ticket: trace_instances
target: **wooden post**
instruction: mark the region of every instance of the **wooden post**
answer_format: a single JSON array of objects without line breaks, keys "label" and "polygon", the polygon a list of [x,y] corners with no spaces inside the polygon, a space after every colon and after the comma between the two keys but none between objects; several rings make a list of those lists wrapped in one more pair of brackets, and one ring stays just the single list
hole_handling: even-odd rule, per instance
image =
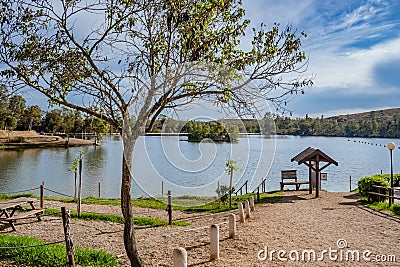
[{"label": "wooden post", "polygon": [[171,225],[172,225],[172,194],[171,190],[168,190],[168,224]]},{"label": "wooden post", "polygon": [[231,169],[230,172],[231,172],[230,175],[230,180],[229,195],[229,206],[231,209],[232,205],[232,185],[233,173],[233,169]]},{"label": "wooden post", "polygon": [[77,214],[78,217],[80,217],[81,212],[81,208],[82,186],[82,151],[80,152],[79,165],[79,180],[78,197]]},{"label": "wooden post", "polygon": [[352,192],[352,179],[351,174],[349,178],[350,178],[349,181],[350,179],[349,184],[350,188],[350,192]]},{"label": "wooden post", "polygon": [[161,198],[165,197],[164,196],[164,183],[165,182],[161,181]]},{"label": "wooden post", "polygon": [[40,186],[40,208],[44,208],[44,182],[42,182],[42,184]]},{"label": "wooden post", "polygon": [[320,186],[320,178],[319,161],[319,154],[317,154],[316,159],[315,173],[316,175],[316,198],[319,198]]},{"label": "wooden post", "polygon": [[259,187],[257,187],[257,201],[261,200],[260,199]]},{"label": "wooden post", "polygon": [[229,238],[233,238],[236,234],[236,215],[234,214],[230,214],[229,217]]},{"label": "wooden post", "polygon": [[250,207],[251,211],[254,211],[255,208],[254,203],[254,198],[252,195],[249,200]]},{"label": "wooden post", "polygon": [[101,184],[99,181],[98,186],[98,198],[102,197],[101,196]]},{"label": "wooden post", "polygon": [[180,247],[175,249],[174,248],[173,257],[173,266],[176,267],[187,267],[187,252],[185,248]]},{"label": "wooden post", "polygon": [[245,218],[244,214],[243,205],[242,203],[238,203],[239,219],[241,223],[244,223],[245,222]]},{"label": "wooden post", "polygon": [[245,202],[245,206],[246,218],[250,218],[250,209],[249,202],[247,199]]},{"label": "wooden post", "polygon": [[77,176],[78,174],[76,170],[74,170],[74,179],[75,177],[74,182],[74,201],[76,201],[77,189]]},{"label": "wooden post", "polygon": [[63,224],[64,233],[66,245],[66,252],[67,258],[69,265],[75,267],[74,252],[73,242],[71,237],[70,234],[70,215],[69,211],[64,208],[66,207],[61,207]]},{"label": "wooden post", "polygon": [[245,185],[245,189],[246,195],[248,192],[248,186],[247,188],[248,181],[246,181]]},{"label": "wooden post", "polygon": [[312,187],[313,189],[312,182],[312,167],[311,169],[312,163],[310,159],[309,161],[309,194],[312,194]]},{"label": "wooden post", "polygon": [[215,260],[219,258],[219,226],[214,224],[210,226],[210,258],[211,260]]}]

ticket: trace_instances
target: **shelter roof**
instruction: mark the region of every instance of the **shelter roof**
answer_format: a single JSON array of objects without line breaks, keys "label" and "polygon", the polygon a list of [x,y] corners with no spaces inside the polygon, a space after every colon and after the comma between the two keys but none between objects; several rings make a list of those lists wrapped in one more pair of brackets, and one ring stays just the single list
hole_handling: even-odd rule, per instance
[{"label": "shelter roof", "polygon": [[315,148],[309,147],[308,147],[290,160],[293,162],[294,161],[298,162],[299,165],[306,162],[311,161],[327,162],[335,165],[338,166],[338,164],[336,161],[320,150]]}]

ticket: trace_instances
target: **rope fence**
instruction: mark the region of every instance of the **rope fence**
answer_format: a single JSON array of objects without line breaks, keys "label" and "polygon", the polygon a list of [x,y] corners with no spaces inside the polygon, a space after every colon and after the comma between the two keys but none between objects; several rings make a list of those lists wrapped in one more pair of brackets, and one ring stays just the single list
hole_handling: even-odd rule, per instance
[{"label": "rope fence", "polygon": [[36,188],[29,189],[18,191],[4,193],[0,193],[0,195],[10,195],[22,193],[27,192],[33,191],[39,189],[40,189],[40,187],[36,187]]},{"label": "rope fence", "polygon": [[75,198],[73,196],[62,193],[54,190],[52,190],[48,188],[43,188],[46,190],[53,193],[61,195],[66,197],[73,198]]}]

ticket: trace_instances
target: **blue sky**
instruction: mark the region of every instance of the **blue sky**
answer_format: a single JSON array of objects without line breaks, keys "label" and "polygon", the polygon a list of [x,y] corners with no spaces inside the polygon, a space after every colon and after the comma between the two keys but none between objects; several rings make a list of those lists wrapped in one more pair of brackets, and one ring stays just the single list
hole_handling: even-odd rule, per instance
[{"label": "blue sky", "polygon": [[303,117],[306,113],[314,117],[323,115],[326,117],[331,115],[353,113],[371,110],[400,107],[400,1],[394,0],[385,1],[377,0],[294,0],[243,0],[247,15],[252,21],[251,27],[258,27],[262,21],[271,26],[273,22],[278,22],[284,26],[289,23],[300,32],[305,31],[308,36],[303,43],[303,48],[309,58],[308,74],[315,76],[315,86],[306,89],[306,94],[296,97],[289,105],[295,116]]},{"label": "blue sky", "polygon": [[[290,24],[300,32],[305,31],[308,36],[303,43],[303,47],[309,59],[309,64],[307,75],[314,76],[314,86],[306,89],[306,94],[297,96],[293,101],[288,103],[288,108],[293,111],[293,117],[304,117],[306,113],[313,117],[327,116],[360,112],[387,108],[400,107],[400,1],[396,0],[280,0],[242,0],[247,16],[252,22],[249,28],[249,34],[252,27],[258,28],[263,21],[269,29],[275,21],[281,23],[282,27]],[[29,105],[38,104],[44,108],[48,105],[45,98],[36,94],[25,95]],[[248,33],[243,41],[244,47],[249,40]]]}]

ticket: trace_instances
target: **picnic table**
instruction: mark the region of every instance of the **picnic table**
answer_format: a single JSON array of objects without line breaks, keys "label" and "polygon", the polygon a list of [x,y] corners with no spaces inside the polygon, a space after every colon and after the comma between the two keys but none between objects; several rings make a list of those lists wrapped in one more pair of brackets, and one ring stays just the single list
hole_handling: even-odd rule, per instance
[{"label": "picnic table", "polygon": [[[7,223],[11,226],[14,231],[17,231],[14,224],[17,220],[27,218],[31,216],[35,215],[38,220],[41,221],[40,215],[45,209],[40,208],[40,209],[35,208],[34,203],[35,200],[30,198],[23,198],[21,197],[4,202],[0,202],[0,222]],[[30,209],[26,209],[25,206],[29,203]],[[22,212],[15,212],[20,211]]]}]

